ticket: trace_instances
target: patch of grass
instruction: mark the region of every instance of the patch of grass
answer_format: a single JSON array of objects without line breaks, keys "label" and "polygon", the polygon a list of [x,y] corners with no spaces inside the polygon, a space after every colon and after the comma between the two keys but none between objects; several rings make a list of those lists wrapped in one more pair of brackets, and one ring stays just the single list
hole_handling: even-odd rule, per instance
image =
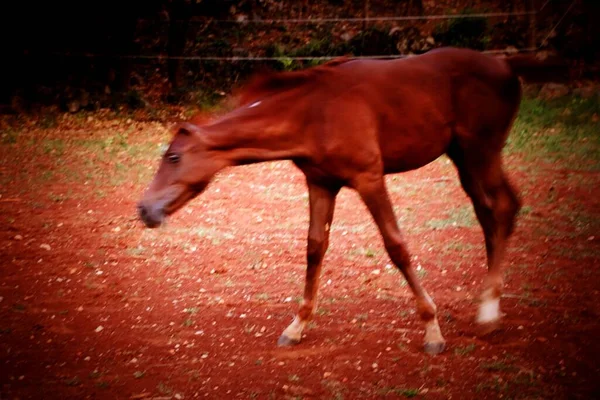
[{"label": "patch of grass", "polygon": [[87,376],[91,379],[96,379],[104,375],[103,373],[98,371],[99,370],[94,370]]},{"label": "patch of grass", "polygon": [[591,213],[579,204],[561,203],[558,208],[558,212],[570,221],[570,222],[577,230],[583,234],[594,234],[600,230],[600,221],[597,217],[597,215]]},{"label": "patch of grass", "polygon": [[321,382],[322,386],[328,390],[331,394],[331,399],[336,400],[344,400],[344,392],[347,390],[343,383],[339,381],[326,379]]},{"label": "patch of grass", "polygon": [[[396,347],[402,352],[408,352],[410,351],[408,347],[403,343],[397,343]],[[402,358],[399,360],[403,360]]]},{"label": "patch of grass", "polygon": [[385,387],[378,390],[376,394],[386,396],[384,395],[394,394],[398,396],[402,396],[407,398],[411,398],[417,396],[419,392],[419,389],[414,388],[392,387]]},{"label": "patch of grass", "polygon": [[45,170],[47,171],[43,171],[39,176],[39,180],[43,182],[47,182],[53,179],[54,177],[54,172],[49,170]]},{"label": "patch of grass", "polygon": [[196,314],[199,310],[197,307],[192,307],[184,309],[184,312],[189,314],[192,315]]},{"label": "patch of grass", "polygon": [[157,389],[159,393],[165,395],[169,395],[173,393],[173,389],[168,386],[162,382],[159,382],[157,386]]},{"label": "patch of grass", "polygon": [[368,312],[363,314],[359,314],[354,318],[358,321],[367,321],[369,316]]},{"label": "patch of grass", "polygon": [[[438,263],[441,268],[447,268],[447,263],[445,260],[445,256],[450,253],[455,257],[467,258],[472,256],[472,252],[479,252],[483,249],[481,245],[475,245],[468,243],[466,243],[462,240],[454,242],[450,242],[444,245],[444,246],[438,254],[443,257],[438,258]],[[459,269],[460,263],[456,263],[455,268]]]},{"label": "patch of grass", "polygon": [[566,96],[552,100],[545,100],[534,98],[524,98],[507,142],[506,152],[522,153],[529,160],[542,158],[549,161],[569,160],[569,168],[585,170],[600,170],[600,137],[597,133],[600,128],[598,117],[600,113],[600,102],[597,97],[586,99],[576,96]]},{"label": "patch of grass", "polygon": [[526,205],[524,207],[523,205],[519,211],[518,216],[518,217],[523,216],[529,215],[532,211],[534,209],[530,206]]},{"label": "patch of grass", "polygon": [[495,377],[492,381],[488,382],[484,382],[477,384],[475,389],[476,393],[479,393],[493,391],[498,392],[496,393],[505,392],[508,388],[508,383],[502,383],[499,377]]},{"label": "patch of grass", "polygon": [[266,293],[260,293],[255,296],[257,300],[265,301],[269,300],[269,295]]},{"label": "patch of grass", "polygon": [[61,203],[69,198],[68,197],[67,195],[61,194],[48,193],[48,198],[53,202],[57,203]]},{"label": "patch of grass", "polygon": [[147,249],[144,247],[140,245],[134,248],[128,248],[126,251],[127,254],[131,256],[139,256],[143,254]]},{"label": "patch of grass", "polygon": [[21,131],[16,129],[10,128],[8,128],[3,131],[0,137],[1,137],[1,142],[4,144],[12,144],[16,143],[19,135],[20,135]]},{"label": "patch of grass", "polygon": [[48,112],[43,114],[39,121],[39,126],[44,129],[47,129],[56,128],[58,124],[57,121],[57,113]]},{"label": "patch of grass", "polygon": [[319,307],[316,311],[316,315],[321,316],[325,316],[330,314],[330,311],[324,308]]},{"label": "patch of grass", "polygon": [[100,381],[95,384],[95,386],[101,389],[106,389],[110,387],[110,383],[106,381]]},{"label": "patch of grass", "polygon": [[454,354],[459,356],[463,356],[467,355],[471,353],[475,350],[475,345],[473,344],[469,344],[469,345],[462,347],[458,347],[454,349]]},{"label": "patch of grass", "polygon": [[[522,369],[515,375],[507,377],[504,380],[497,376],[487,382],[482,382],[477,385],[475,389],[476,393],[487,393],[491,392],[502,393],[504,396],[509,395],[520,394],[515,398],[538,398],[543,397],[542,392],[540,392],[538,383],[535,379],[534,371]],[[511,396],[506,397],[511,399]]]},{"label": "patch of grass", "polygon": [[365,256],[371,258],[375,257],[376,253],[375,251],[369,248],[365,252]]},{"label": "patch of grass", "polygon": [[586,260],[584,259],[597,260],[600,256],[600,250],[594,248],[580,249],[571,247],[567,245],[562,246],[560,245],[552,249],[551,254],[559,257],[566,258],[572,260]]},{"label": "patch of grass", "polygon": [[480,368],[487,371],[504,372],[516,371],[517,369],[516,367],[503,361],[496,361],[492,362],[485,362],[480,364]]},{"label": "patch of grass", "polygon": [[81,383],[80,379],[76,376],[74,377],[65,379],[64,382],[67,386],[77,386],[81,384]]},{"label": "patch of grass", "polygon": [[462,207],[452,209],[447,218],[443,219],[432,219],[426,223],[427,228],[436,229],[444,229],[448,227],[471,227],[476,225],[477,223],[474,212],[471,205],[467,205]]},{"label": "patch of grass", "polygon": [[186,373],[189,375],[188,381],[190,382],[194,382],[199,380],[200,376],[200,374],[198,370],[191,370]]},{"label": "patch of grass", "polygon": [[65,144],[64,140],[60,139],[46,139],[43,143],[43,150],[45,154],[51,154],[57,156],[63,156],[65,149]]}]

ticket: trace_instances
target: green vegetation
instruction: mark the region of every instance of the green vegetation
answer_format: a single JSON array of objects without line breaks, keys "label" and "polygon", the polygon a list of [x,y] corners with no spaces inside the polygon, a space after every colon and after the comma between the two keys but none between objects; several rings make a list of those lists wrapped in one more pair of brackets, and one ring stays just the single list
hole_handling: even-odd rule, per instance
[{"label": "green vegetation", "polygon": [[592,170],[596,171],[600,169],[600,100],[597,96],[588,99],[573,95],[551,100],[544,100],[536,98],[523,98],[519,113],[507,142],[507,152],[523,154],[528,160],[541,159],[550,162],[559,161],[568,161],[569,168],[583,170]]},{"label": "green vegetation", "polygon": [[456,347],[454,350],[454,354],[456,355],[463,356],[467,355],[471,353],[475,350],[475,345],[473,344],[469,344],[469,345],[462,347]]},{"label": "green vegetation", "polygon": [[419,389],[413,388],[391,387],[386,387],[377,391],[377,394],[383,396],[391,394],[394,394],[398,396],[402,396],[407,398],[411,398],[417,396],[419,392]]},{"label": "green vegetation", "polygon": [[470,204],[459,208],[456,208],[450,211],[448,217],[444,219],[432,219],[427,222],[427,228],[439,229],[443,229],[449,227],[471,227],[476,225],[477,223],[473,208]]},{"label": "green vegetation", "polygon": [[[436,26],[433,33],[433,36],[437,43],[442,43],[447,46],[462,47],[470,48],[478,50],[485,50],[491,39],[489,33],[489,22],[487,18],[483,17],[471,17],[469,18],[458,18],[448,20]],[[466,15],[475,13],[473,10],[467,9],[460,14]]]}]

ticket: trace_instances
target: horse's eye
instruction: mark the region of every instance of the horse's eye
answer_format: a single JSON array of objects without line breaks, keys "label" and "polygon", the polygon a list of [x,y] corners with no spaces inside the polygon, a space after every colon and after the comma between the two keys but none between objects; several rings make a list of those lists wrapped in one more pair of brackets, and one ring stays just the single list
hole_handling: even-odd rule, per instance
[{"label": "horse's eye", "polygon": [[167,159],[170,163],[175,164],[179,162],[181,158],[182,157],[178,154],[174,153],[171,153],[167,155]]}]

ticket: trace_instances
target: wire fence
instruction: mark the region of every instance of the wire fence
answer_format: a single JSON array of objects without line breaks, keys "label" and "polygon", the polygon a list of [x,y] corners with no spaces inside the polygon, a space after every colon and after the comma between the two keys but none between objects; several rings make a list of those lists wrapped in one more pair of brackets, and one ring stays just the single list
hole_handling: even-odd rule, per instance
[{"label": "wire fence", "polygon": [[[284,24],[289,23],[322,23],[345,22],[360,22],[364,23],[377,22],[444,20],[476,18],[489,18],[534,16],[544,10],[551,0],[546,0],[539,10],[527,11],[480,13],[464,14],[444,14],[409,16],[375,17],[345,18],[299,18],[277,19],[221,19],[193,18],[187,21],[207,23],[267,24],[278,23]],[[162,54],[106,54],[83,52],[48,52],[43,56],[94,58],[106,58],[136,60],[150,60],[165,61],[169,60],[202,61],[228,61],[232,62],[243,61],[325,61],[344,56],[350,59],[392,59],[409,57],[414,54],[387,54],[363,56],[357,55],[303,56],[190,56]],[[574,0],[559,21],[548,33],[539,45],[520,48],[486,50],[482,53],[495,54],[534,52],[540,50],[557,27],[565,18],[575,4],[576,0]],[[142,19],[139,21],[151,21]]]},{"label": "wire fence", "polygon": [[[121,59],[147,59],[160,61],[173,60],[181,60],[190,61],[194,60],[201,61],[280,61],[288,60],[293,61],[325,61],[343,57],[350,59],[389,59],[404,58],[414,56],[414,54],[400,54],[378,55],[361,56],[343,55],[321,56],[274,56],[274,57],[260,56],[172,56],[160,54],[154,55],[128,55],[108,54],[86,53],[58,53],[54,52],[48,54],[61,57],[108,58]],[[486,50],[480,52],[485,54],[499,54],[537,51],[540,47],[528,47],[521,48]]]},{"label": "wire fence", "polygon": [[302,18],[280,19],[220,19],[192,18],[188,21],[195,22],[201,22],[206,23],[210,22],[221,23],[235,23],[242,24],[249,23],[260,24],[283,23],[319,23],[342,22],[385,22],[404,21],[427,20],[454,19],[483,18],[518,16],[523,16],[535,14],[539,11],[523,11],[521,12],[507,12],[485,13],[461,14],[445,14],[433,15],[411,16],[372,17],[344,18]]}]

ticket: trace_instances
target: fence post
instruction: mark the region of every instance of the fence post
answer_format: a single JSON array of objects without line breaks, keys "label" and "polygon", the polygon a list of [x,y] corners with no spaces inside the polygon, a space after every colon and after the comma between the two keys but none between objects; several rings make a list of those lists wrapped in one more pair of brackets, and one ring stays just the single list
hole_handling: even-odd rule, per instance
[{"label": "fence post", "polygon": [[370,0],[365,0],[364,5],[364,14],[363,31],[367,31],[366,30],[368,27],[369,12]]},{"label": "fence post", "polygon": [[529,30],[528,47],[532,48],[536,48],[537,25],[536,16],[537,10],[535,6],[536,0],[525,0],[526,11],[531,13],[528,14],[529,20]]}]

